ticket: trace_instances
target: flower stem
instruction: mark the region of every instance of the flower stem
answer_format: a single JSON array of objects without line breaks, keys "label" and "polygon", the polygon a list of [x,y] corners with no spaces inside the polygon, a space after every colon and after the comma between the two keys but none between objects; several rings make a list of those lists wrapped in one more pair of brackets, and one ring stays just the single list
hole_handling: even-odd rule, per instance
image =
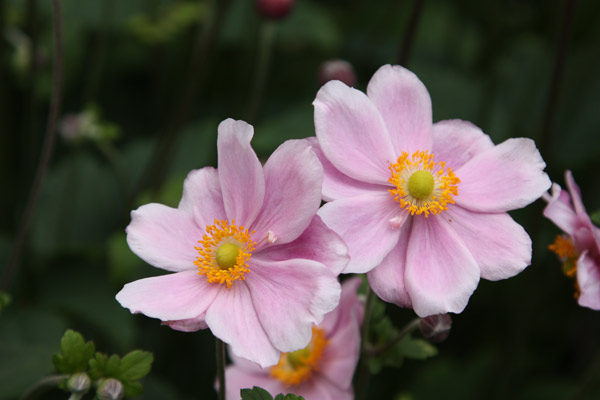
[{"label": "flower stem", "polygon": [[18,400],[29,400],[33,399],[40,398],[42,394],[54,388],[58,387],[59,383],[70,376],[62,373],[62,375],[52,375],[44,378],[39,381],[28,389]]},{"label": "flower stem", "polygon": [[368,355],[371,357],[376,357],[384,353],[389,350],[407,335],[419,327],[421,319],[419,318],[415,318],[403,327],[397,335],[397,336],[388,342],[380,345],[371,349],[367,349]]},{"label": "flower stem", "polygon": [[367,362],[368,355],[366,350],[368,346],[369,323],[370,321],[375,299],[375,295],[371,288],[367,285],[367,296],[361,329],[360,358],[355,387],[355,399],[360,400],[365,399],[369,380],[369,372]]},{"label": "flower stem", "polygon": [[276,27],[276,23],[272,21],[263,21],[261,28],[259,46],[259,53],[253,82],[254,82],[248,107],[248,111],[247,118],[249,123],[254,124],[256,121],[259,109],[266,83],[266,79],[269,67]]},{"label": "flower stem", "polygon": [[400,51],[400,54],[398,59],[398,63],[406,68],[408,65],[409,58],[412,48],[412,46],[418,25],[425,1],[426,0],[414,0],[413,6],[411,14],[408,25],[405,32]]},{"label": "flower stem", "polygon": [[217,379],[218,377],[218,400],[225,400],[226,387],[225,378],[225,365],[226,361],[225,356],[225,346],[223,342],[219,339],[215,337],[216,349]]},{"label": "flower stem", "polygon": [[61,101],[62,75],[62,33],[61,0],[52,0],[53,7],[54,47],[53,90],[44,143],[35,177],[31,187],[27,203],[11,255],[0,281],[0,288],[8,288],[19,264],[20,257],[33,217],[36,207],[41,187],[44,181],[51,157],[55,138],[57,117],[59,113]]}]

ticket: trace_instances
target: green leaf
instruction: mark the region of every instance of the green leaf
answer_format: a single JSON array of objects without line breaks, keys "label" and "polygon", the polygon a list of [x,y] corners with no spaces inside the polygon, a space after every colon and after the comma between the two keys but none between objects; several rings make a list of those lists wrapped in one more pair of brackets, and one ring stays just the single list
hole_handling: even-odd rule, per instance
[{"label": "green leaf", "polygon": [[93,380],[97,380],[105,376],[106,364],[108,360],[108,355],[101,353],[96,353],[94,358],[89,360],[90,371],[89,372],[90,376]]},{"label": "green leaf", "polygon": [[68,329],[63,336],[61,340],[61,354],[57,353],[53,355],[53,362],[58,372],[70,374],[77,372],[81,372],[87,369],[89,360],[94,356],[95,347],[93,342],[85,342],[82,335],[75,331]]},{"label": "green leaf", "polygon": [[408,335],[407,334],[394,348],[396,353],[403,356],[407,358],[423,360],[433,356],[437,355],[437,348],[427,341],[422,339],[415,339]]},{"label": "green leaf", "polygon": [[0,311],[5,308],[9,306],[12,301],[12,298],[10,294],[6,292],[2,291],[0,291]]},{"label": "green leaf", "polygon": [[135,381],[141,379],[150,372],[151,367],[153,360],[153,354],[147,351],[135,350],[126,355],[121,359],[118,371],[118,379],[122,381]]},{"label": "green leaf", "polygon": [[278,394],[275,398],[274,400],[304,400],[304,397],[295,395],[296,394],[288,394],[284,395],[282,394]]},{"label": "green leaf", "polygon": [[134,397],[140,395],[143,391],[143,387],[141,383],[137,381],[133,382],[121,382],[123,383],[124,393],[124,397]]},{"label": "green leaf", "polygon": [[273,400],[273,397],[265,389],[255,386],[251,389],[241,389],[240,393],[242,400]]},{"label": "green leaf", "polygon": [[591,214],[590,217],[593,223],[599,226],[600,226],[600,210],[597,210]]}]

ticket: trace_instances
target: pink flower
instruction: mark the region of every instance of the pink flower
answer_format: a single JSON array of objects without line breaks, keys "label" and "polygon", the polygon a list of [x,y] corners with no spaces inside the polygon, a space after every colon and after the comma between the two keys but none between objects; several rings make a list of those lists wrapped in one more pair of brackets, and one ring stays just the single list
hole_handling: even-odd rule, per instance
[{"label": "pink flower", "polygon": [[481,278],[497,280],[515,276],[531,263],[531,240],[523,228],[512,220],[507,211],[523,207],[535,200],[551,185],[543,170],[545,165],[533,141],[526,138],[510,139],[495,146],[487,135],[471,123],[459,120],[446,120],[432,124],[431,99],[423,83],[411,72],[399,66],[385,65],[378,70],[369,83],[366,95],[337,81],[330,82],[321,88],[314,102],[317,140],[311,142],[324,167],[323,198],[329,202],[318,211],[324,222],[346,240],[351,259],[344,272],[368,273],[369,284],[381,299],[401,306],[412,307],[420,317],[463,310]]},{"label": "pink flower", "polygon": [[567,235],[557,237],[550,249],[556,253],[563,262],[563,269],[565,274],[576,279],[576,295],[579,305],[600,311],[600,230],[593,225],[582,203],[580,190],[573,178],[571,171],[566,171],[565,176],[568,192],[561,189],[557,183],[552,185],[552,195],[544,194],[544,198],[548,203],[543,214],[561,229]]},{"label": "pink flower", "polygon": [[321,324],[313,328],[312,340],[306,348],[290,353],[283,354],[278,364],[270,368],[262,368],[253,363],[233,356],[234,364],[226,368],[226,400],[240,400],[240,389],[260,386],[274,395],[281,393],[292,393],[303,396],[308,400],[314,399],[325,400],[353,400],[352,378],[359,357],[360,337],[360,328],[364,306],[359,300],[357,294],[360,278],[352,278],[342,284],[342,294],[339,306],[325,317]]},{"label": "pink flower", "polygon": [[313,324],[320,323],[324,315],[338,305],[341,289],[336,277],[347,263],[346,249],[340,238],[325,226],[316,213],[320,205],[322,167],[310,147],[301,141],[289,141],[280,146],[262,167],[250,144],[254,129],[245,122],[228,119],[220,123],[217,143],[219,169],[208,167],[190,172],[185,180],[182,198],[177,209],[158,204],[147,204],[132,212],[132,220],[127,229],[127,241],[133,252],[150,264],[174,273],[143,279],[128,284],[115,296],[121,305],[135,312],[159,319],[174,329],[188,331],[210,328],[213,334],[231,346],[235,354],[266,366],[277,363],[281,352],[293,351],[305,346],[311,340]]}]

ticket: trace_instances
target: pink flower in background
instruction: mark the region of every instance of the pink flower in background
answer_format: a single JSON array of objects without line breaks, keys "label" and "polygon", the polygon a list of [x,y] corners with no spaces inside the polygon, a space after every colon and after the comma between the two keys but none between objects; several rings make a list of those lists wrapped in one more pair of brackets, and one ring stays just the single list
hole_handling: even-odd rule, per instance
[{"label": "pink flower in background", "polygon": [[540,197],[551,185],[544,170],[545,165],[533,141],[525,138],[510,139],[496,146],[476,125],[460,120],[447,120],[432,124],[431,99],[423,83],[411,72],[399,66],[385,65],[378,70],[369,83],[366,94],[333,80],[321,88],[314,102],[316,137],[311,142],[324,166],[323,198],[329,202],[318,211],[324,222],[346,240],[351,260],[344,272],[368,273],[369,284],[383,300],[414,309],[419,316],[463,311],[480,278],[498,280],[516,275],[531,263],[531,240],[522,227],[511,219],[507,211],[523,207]]},{"label": "pink flower in background", "polygon": [[341,289],[336,277],[348,261],[345,244],[315,214],[319,207],[323,168],[310,148],[303,141],[287,141],[276,150],[263,167],[249,144],[254,130],[245,122],[228,119],[219,124],[218,147],[218,170],[210,167],[190,172],[185,180],[182,198],[177,209],[158,204],[147,204],[132,212],[132,220],[127,229],[127,241],[133,252],[150,264],[174,273],[139,280],[126,285],[116,296],[121,305],[135,312],[159,319],[174,329],[188,331],[210,328],[214,335],[230,345],[234,353],[264,366],[276,364],[282,352],[294,351],[307,345],[312,335],[312,326],[321,322],[324,315],[338,305]]},{"label": "pink flower in background", "polygon": [[234,363],[226,368],[226,400],[240,400],[240,389],[260,386],[274,395],[288,392],[303,396],[308,400],[353,400],[352,378],[359,357],[360,337],[360,326],[362,321],[363,305],[358,299],[357,290],[361,282],[360,278],[352,278],[342,284],[342,294],[339,306],[333,311],[326,315],[322,323],[313,328],[313,335],[310,343],[306,348],[282,355],[278,364],[270,368],[262,368],[253,363],[233,356]]},{"label": "pink flower in background", "polygon": [[582,202],[580,190],[573,178],[571,171],[566,171],[565,176],[568,192],[561,189],[557,183],[552,185],[552,195],[545,194],[544,198],[548,203],[543,214],[561,229],[566,235],[559,235],[550,247],[559,257],[563,262],[563,269],[566,275],[576,279],[576,296],[580,305],[596,310],[600,310],[600,230],[593,225]]}]

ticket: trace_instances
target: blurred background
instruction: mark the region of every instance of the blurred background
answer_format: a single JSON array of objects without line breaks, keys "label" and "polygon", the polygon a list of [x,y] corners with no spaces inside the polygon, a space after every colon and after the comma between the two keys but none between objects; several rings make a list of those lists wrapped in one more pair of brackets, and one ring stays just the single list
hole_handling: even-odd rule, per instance
[{"label": "blurred background", "polygon": [[[499,143],[510,137],[529,136],[538,142],[551,179],[564,186],[563,171],[570,168],[583,191],[583,199],[590,213],[600,209],[598,166],[600,151],[600,2],[560,0],[425,1],[298,0],[289,14],[277,21],[265,19],[250,0],[62,0],[63,66],[62,104],[51,159],[15,270],[7,271],[43,146],[52,93],[53,54],[52,2],[36,0],[0,0],[0,284],[13,300],[0,310],[0,399],[13,399],[53,369],[51,359],[67,326],[79,331],[102,352],[123,354],[136,348],[154,352],[155,360],[151,373],[144,379],[144,399],[216,399],[214,343],[209,330],[183,334],[120,307],[114,298],[125,282],[162,273],[137,258],[127,247],[124,230],[131,210],[150,201],[177,206],[187,171],[216,163],[216,125],[228,116],[255,124],[254,148],[263,160],[286,139],[314,136],[312,101],[329,72],[321,70],[327,60],[344,59],[354,68],[335,77],[354,80],[354,86],[364,91],[371,75],[384,63],[402,63],[418,74],[432,96],[434,121],[456,117],[474,122]],[[450,337],[438,346],[439,355],[426,361],[407,360],[400,368],[387,368],[370,380],[369,399],[600,399],[600,313],[577,306],[572,281],[562,274],[559,260],[546,248],[560,231],[542,216],[542,201],[513,214],[534,239],[533,264],[517,277],[501,282],[482,281],[462,314],[456,315]],[[414,312],[388,305],[385,310],[399,326],[415,317]],[[47,398],[66,398],[58,389]]]}]

